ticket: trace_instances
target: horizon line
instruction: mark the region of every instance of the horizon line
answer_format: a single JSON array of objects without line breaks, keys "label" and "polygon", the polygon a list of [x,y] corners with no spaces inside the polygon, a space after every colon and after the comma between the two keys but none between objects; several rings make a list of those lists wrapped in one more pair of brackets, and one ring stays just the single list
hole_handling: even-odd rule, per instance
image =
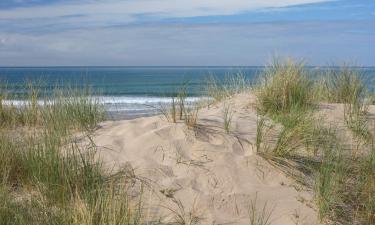
[{"label": "horizon line", "polygon": [[[66,65],[62,66],[53,65],[49,66],[1,66],[0,64],[0,68],[168,68],[185,68],[183,67],[192,68],[202,68],[206,67],[211,68],[220,68],[241,67],[266,67],[269,65],[179,65],[175,66],[167,65],[162,65],[152,66],[154,65],[140,66],[135,65],[133,66],[121,66],[117,65],[103,66],[97,66],[85,65],[73,66],[75,65],[69,66]],[[321,67],[325,68],[332,67],[336,67],[349,66],[344,64],[345,65],[303,65],[306,67]],[[357,66],[353,65],[348,67],[358,68],[375,67],[375,65],[367,65]]]}]

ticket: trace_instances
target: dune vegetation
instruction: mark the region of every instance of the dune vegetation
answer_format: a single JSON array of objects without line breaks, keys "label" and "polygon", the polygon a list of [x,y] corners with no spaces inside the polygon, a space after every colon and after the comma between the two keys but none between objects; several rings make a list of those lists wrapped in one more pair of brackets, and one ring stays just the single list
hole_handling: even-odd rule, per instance
[{"label": "dune vegetation", "polygon": [[[368,111],[373,98],[364,81],[359,70],[350,67],[328,70],[314,74],[300,62],[276,60],[260,74],[258,81],[251,85],[241,73],[220,82],[211,76],[207,82],[207,95],[212,98],[207,107],[243,92],[249,92],[255,95],[258,116],[255,145],[257,154],[265,159],[272,165],[294,179],[302,187],[314,193],[316,210],[321,224],[375,224],[375,121],[370,117]],[[23,103],[16,106],[9,102],[14,98],[4,85],[0,89],[0,225],[22,224],[74,224],[97,225],[146,224],[142,204],[142,197],[134,198],[128,192],[129,177],[126,170],[119,170],[114,173],[104,166],[96,154],[97,147],[91,138],[92,133],[105,118],[105,109],[89,90],[79,91],[75,89],[63,90],[57,88],[49,96],[41,96],[38,87],[31,84],[25,84],[27,94]],[[186,107],[186,92],[182,91],[173,98],[171,107],[160,111],[169,122],[183,121],[190,129],[196,127],[199,122],[199,114],[200,106]],[[344,128],[328,121],[320,112],[323,105],[338,104],[343,107]],[[272,224],[269,220],[272,212],[266,211],[266,205],[261,209],[256,209],[254,203],[251,208],[249,224]],[[231,105],[225,105],[223,112],[223,129],[228,135],[232,129],[231,124],[234,110]],[[178,224],[188,224],[181,220]]]},{"label": "dune vegetation", "polygon": [[140,223],[140,211],[134,206],[130,207],[127,194],[121,187],[125,185],[124,176],[121,172],[112,175],[104,169],[100,161],[94,158],[96,147],[94,143],[81,144],[75,134],[80,133],[84,138],[89,138],[91,133],[104,118],[104,107],[86,91],[55,89],[51,97],[41,97],[37,95],[40,91],[35,85],[25,85],[28,94],[23,104],[15,106],[5,101],[12,99],[11,93],[7,93],[7,89],[2,89],[0,95],[0,223],[5,225],[28,224],[133,224]]},{"label": "dune vegetation", "polygon": [[[312,80],[302,63],[288,61],[283,63],[275,62],[267,70],[260,83],[254,90],[257,97],[257,106],[260,116],[267,116],[277,123],[281,124],[278,137],[274,145],[267,148],[258,148],[259,153],[275,165],[300,181],[315,192],[317,209],[321,224],[375,224],[375,150],[374,146],[375,132],[372,119],[368,115],[368,105],[371,101],[371,96],[362,78],[360,70],[347,67],[327,71],[320,77],[324,80]],[[345,124],[345,128],[340,128],[328,122],[323,118],[316,115],[321,103],[342,103]],[[259,143],[263,140],[267,126],[260,120],[258,131]],[[350,131],[348,136],[342,136],[346,129]]]}]

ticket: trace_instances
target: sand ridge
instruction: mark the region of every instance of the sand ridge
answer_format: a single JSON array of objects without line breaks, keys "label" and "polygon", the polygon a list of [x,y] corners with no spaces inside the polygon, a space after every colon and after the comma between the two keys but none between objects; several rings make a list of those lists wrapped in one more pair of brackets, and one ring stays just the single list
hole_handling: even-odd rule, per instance
[{"label": "sand ridge", "polygon": [[[100,149],[99,155],[107,167],[118,169],[127,166],[133,169],[135,175],[141,177],[150,184],[145,192],[144,198],[147,217],[151,220],[157,220],[169,224],[176,224],[176,211],[192,224],[249,224],[249,207],[251,202],[257,199],[256,205],[260,212],[266,203],[268,211],[272,211],[271,224],[277,225],[300,224],[317,224],[316,211],[311,207],[312,193],[295,187],[295,183],[260,157],[256,155],[254,146],[256,135],[257,115],[255,110],[252,106],[255,100],[254,96],[248,93],[243,93],[225,101],[200,110],[198,124],[195,129],[189,129],[183,122],[173,123],[167,122],[162,116],[158,116],[122,121],[107,121],[101,124],[99,129],[94,133],[94,141]],[[226,133],[223,128],[223,105],[230,106],[233,115],[230,133]]]}]

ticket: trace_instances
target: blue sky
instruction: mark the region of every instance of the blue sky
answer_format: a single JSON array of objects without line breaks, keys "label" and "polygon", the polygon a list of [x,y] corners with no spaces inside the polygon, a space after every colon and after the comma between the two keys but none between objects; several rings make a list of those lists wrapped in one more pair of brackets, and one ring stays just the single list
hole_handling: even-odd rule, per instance
[{"label": "blue sky", "polygon": [[118,65],[123,66],[140,65],[240,65],[264,65],[274,56],[289,56],[305,60],[312,65],[339,64],[345,62],[350,62],[358,65],[371,66],[375,65],[375,0],[209,0],[0,0],[0,66],[101,66]]}]

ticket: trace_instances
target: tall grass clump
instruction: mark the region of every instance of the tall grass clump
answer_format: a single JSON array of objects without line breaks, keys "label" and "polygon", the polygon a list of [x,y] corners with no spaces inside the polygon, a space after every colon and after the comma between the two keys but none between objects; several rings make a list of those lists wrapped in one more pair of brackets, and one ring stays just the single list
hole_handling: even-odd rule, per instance
[{"label": "tall grass clump", "polygon": [[307,77],[307,73],[302,63],[294,63],[293,61],[289,60],[285,62],[279,62],[278,60],[274,60],[272,64],[266,67],[264,74],[260,78],[260,82],[256,90],[258,112],[272,116],[278,116],[287,114],[293,111],[304,111],[310,109],[314,104],[314,98],[311,93],[312,83]]},{"label": "tall grass clump", "polygon": [[[83,90],[72,88],[61,89],[59,88],[55,88],[50,95],[41,96],[40,92],[48,92],[29,82],[23,87],[26,91],[26,95],[21,100],[11,95],[5,88],[0,95],[3,96],[0,107],[0,126],[5,128],[24,127],[30,127],[50,125],[69,128],[82,129],[80,128],[90,129],[96,126],[98,122],[102,121],[105,117],[104,106],[100,103],[98,98],[94,97],[89,88]],[[20,103],[16,105],[13,103],[14,99]]]},{"label": "tall grass clump", "polygon": [[[375,208],[374,201],[375,191],[374,130],[370,129],[371,120],[368,116],[369,93],[358,70],[350,67],[334,68],[325,73],[324,80],[317,81],[309,80],[302,64],[296,64],[289,61],[283,64],[276,62],[267,69],[258,88],[256,89],[258,113],[262,116],[258,121],[256,146],[261,155],[290,175],[298,180],[301,178],[315,181],[311,187],[311,182],[302,183],[308,188],[313,187],[315,193],[319,219],[322,224],[362,224],[369,225],[375,223]],[[344,140],[340,129],[328,125],[326,120],[314,113],[315,105],[317,100],[333,103],[343,103],[343,110],[344,124],[351,131],[351,135]],[[268,131],[265,122],[264,116],[269,116],[277,125],[273,131],[277,134],[271,143],[267,143],[268,149],[261,149],[262,143],[268,139],[264,136]],[[355,147],[347,142],[353,139],[358,143]],[[298,173],[298,177],[292,176]]]},{"label": "tall grass clump", "polygon": [[369,93],[359,68],[345,67],[330,69],[325,75],[323,92],[325,97],[324,101],[344,104],[344,121],[348,129],[351,131],[352,137],[356,144],[349,149],[341,144],[346,142],[339,139],[332,141],[332,148],[326,148],[321,161],[321,165],[317,173],[316,188],[317,204],[321,221],[325,222],[341,224],[375,224],[375,207],[374,203],[375,189],[375,184],[374,175],[375,171],[374,156],[374,131],[370,129],[371,119],[368,118]]},{"label": "tall grass clump", "polygon": [[316,187],[316,191],[317,203],[320,220],[322,221],[340,224],[362,224],[369,225],[375,223],[375,181],[374,183],[375,173],[374,152],[367,153],[361,152],[365,155],[359,156],[350,156],[342,153],[343,149],[333,149],[333,152],[324,156],[317,176]]},{"label": "tall grass clump", "polygon": [[[316,81],[307,79],[307,74],[302,64],[294,64],[289,61],[283,64],[276,62],[267,69],[257,90],[257,112],[262,116],[258,120],[256,146],[259,153],[275,165],[298,180],[300,179],[313,178],[315,195],[319,218],[322,224],[375,224],[375,210],[374,199],[375,193],[374,132],[370,128],[371,121],[368,116],[369,93],[358,69],[347,67],[330,69],[324,75],[323,80]],[[340,131],[329,126],[320,126],[327,121],[314,115],[315,103],[316,99],[331,103],[342,103],[344,107],[343,113],[345,126],[351,131],[352,137],[358,144],[354,147],[351,144],[348,150],[347,140],[343,140]],[[277,132],[273,143],[262,144],[267,139],[265,135],[270,131],[265,123],[265,116],[271,117],[275,122],[281,124],[272,131]],[[312,182],[302,182],[309,188]]]},{"label": "tall grass clump", "polygon": [[360,69],[347,66],[343,66],[339,68],[335,67],[328,69],[323,73],[321,85],[323,85],[322,90],[324,96],[323,100],[333,103],[358,103],[364,99],[368,93],[367,88],[365,84],[363,75]]},{"label": "tall grass clump", "polygon": [[368,105],[365,105],[361,103],[357,103],[345,104],[344,107],[344,119],[347,127],[351,132],[356,143],[357,143],[356,152],[360,146],[361,145],[368,143],[371,139],[371,134],[369,131],[369,121],[367,117],[368,117]]},{"label": "tall grass clump", "polygon": [[13,137],[12,138],[13,134],[8,134],[4,131],[0,131],[0,158],[1,156],[0,164],[0,183],[5,184],[12,186],[16,185],[20,182],[25,179],[27,173],[27,169],[24,163],[24,159],[23,144],[21,143],[19,138]]},{"label": "tall grass clump", "polygon": [[104,120],[105,116],[105,111],[103,105],[100,104],[99,99],[93,96],[92,95],[90,90],[80,91],[69,89],[71,90],[55,90],[52,98],[45,100],[45,106],[42,112],[45,121],[49,124],[53,124],[57,126],[63,126],[65,122],[61,123],[61,121],[65,121],[69,118],[70,124],[65,124],[69,127],[73,127],[79,129],[91,130],[97,126],[98,122]]},{"label": "tall grass clump", "polygon": [[[363,224],[367,225],[375,223],[375,206],[374,202],[375,198],[375,165],[374,134],[372,129],[371,131],[367,125],[362,128],[365,135],[361,136],[363,138],[360,144],[349,149],[341,144],[346,142],[339,139],[331,140],[331,146],[324,149],[320,167],[317,173],[316,188],[317,206],[318,204],[319,214],[321,221],[327,221],[331,223],[346,224]],[[352,132],[354,140],[359,138],[357,133]]]},{"label": "tall grass clump", "polygon": [[[274,157],[291,157],[295,152],[306,148],[306,146],[316,145],[318,141],[313,135],[320,132],[320,127],[315,126],[315,122],[312,116],[312,112],[315,108],[316,103],[312,92],[313,82],[307,78],[308,74],[302,63],[294,63],[291,59],[284,62],[275,59],[272,64],[266,68],[260,79],[259,85],[255,88],[257,101],[257,111],[262,117],[267,116],[271,117],[275,122],[280,123],[282,126],[278,128],[278,132],[277,139],[271,148],[267,150],[266,155]],[[257,134],[262,135],[257,138],[257,149],[261,145],[260,141],[264,139],[264,135],[261,129],[264,125],[264,118],[257,124],[262,127],[257,128]]]},{"label": "tall grass clump", "polygon": [[340,183],[343,179],[343,175],[345,174],[342,160],[338,160],[340,157],[340,152],[337,152],[335,148],[330,149],[326,149],[321,161],[321,164],[317,173],[315,185],[315,193],[317,201],[318,212],[320,221],[323,222],[329,218],[333,219],[335,209],[339,204],[343,204],[340,201],[340,197],[338,192]]},{"label": "tall grass clump", "polygon": [[[125,171],[120,171],[114,175],[110,173],[96,156],[97,148],[91,137],[91,133],[98,123],[104,119],[104,112],[103,107],[98,100],[86,90],[64,89],[55,89],[52,95],[40,95],[44,92],[38,86],[27,84],[24,88],[27,94],[23,99],[23,103],[18,105],[10,104],[14,99],[10,91],[2,89],[0,94],[1,98],[0,113],[0,211],[0,224],[57,224],[62,225],[85,224],[100,225],[141,224],[141,207],[132,204],[126,191]],[[78,142],[76,135],[78,131],[82,139]]]},{"label": "tall grass clump", "polygon": [[325,70],[319,86],[323,96],[322,100],[331,103],[340,103],[344,104],[344,119],[348,128],[351,130],[358,143],[362,143],[366,142],[370,139],[370,135],[368,131],[368,107],[372,100],[371,94],[368,89],[361,69],[356,67],[343,66],[339,68],[335,67]]}]

